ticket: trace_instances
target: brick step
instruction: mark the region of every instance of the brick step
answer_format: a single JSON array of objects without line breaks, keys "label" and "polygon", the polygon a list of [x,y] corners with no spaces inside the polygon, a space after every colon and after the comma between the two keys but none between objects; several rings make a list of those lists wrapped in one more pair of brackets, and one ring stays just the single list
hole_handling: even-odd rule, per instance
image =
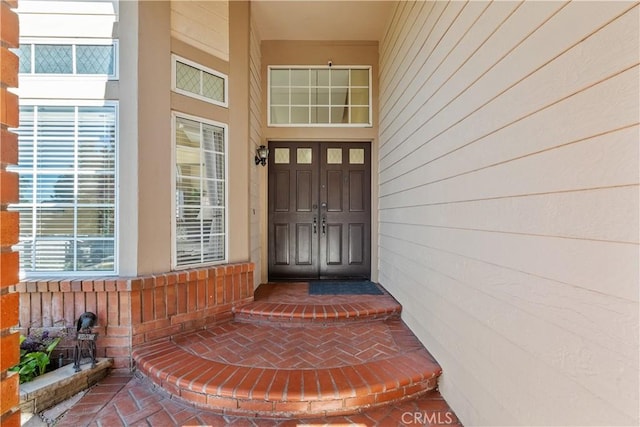
[{"label": "brick step", "polygon": [[305,324],[311,325],[316,324],[324,325],[336,322],[350,322],[380,320],[392,318],[399,318],[402,310],[401,305],[390,298],[385,300],[368,302],[349,302],[329,304],[315,304],[311,302],[293,304],[263,301],[256,301],[247,305],[234,309],[234,317],[236,321],[245,322],[268,323],[275,323],[281,326]]},{"label": "brick step", "polygon": [[420,348],[415,348],[383,358],[357,364],[319,368],[282,368],[233,364],[203,357],[183,347],[174,341],[164,341],[137,349],[132,353],[137,369],[158,385],[174,396],[195,406],[226,414],[268,417],[293,417],[305,418],[323,415],[356,413],[363,409],[416,398],[436,388],[441,369],[428,352]]}]

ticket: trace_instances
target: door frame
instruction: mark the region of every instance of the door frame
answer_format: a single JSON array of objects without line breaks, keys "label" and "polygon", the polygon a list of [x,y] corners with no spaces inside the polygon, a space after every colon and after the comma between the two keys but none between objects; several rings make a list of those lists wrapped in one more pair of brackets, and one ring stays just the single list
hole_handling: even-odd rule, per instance
[{"label": "door frame", "polygon": [[[368,277],[373,280],[377,279],[377,268],[374,268],[378,263],[377,244],[378,236],[376,232],[377,228],[378,214],[376,209],[378,192],[377,189],[377,165],[375,160],[377,157],[377,148],[373,141],[366,139],[350,140],[346,138],[332,139],[323,139],[319,140],[313,139],[298,138],[294,139],[270,139],[266,141],[267,146],[270,150],[269,155],[270,161],[275,154],[273,147],[274,143],[293,144],[298,143],[307,144],[311,144],[319,146],[324,143],[336,143],[348,145],[351,143],[356,144],[368,144],[368,166],[370,195],[369,204],[369,228],[368,232],[369,236],[369,266]],[[262,244],[263,248],[262,253],[262,281],[270,281],[271,277],[269,256],[271,255],[270,248],[271,241],[270,240],[269,207],[270,199],[269,195],[270,187],[269,178],[270,174],[268,170],[263,175],[265,179],[263,183],[264,195],[264,203],[263,218],[264,222]],[[279,281],[299,281],[304,279],[295,278],[287,279],[276,278]]]}]

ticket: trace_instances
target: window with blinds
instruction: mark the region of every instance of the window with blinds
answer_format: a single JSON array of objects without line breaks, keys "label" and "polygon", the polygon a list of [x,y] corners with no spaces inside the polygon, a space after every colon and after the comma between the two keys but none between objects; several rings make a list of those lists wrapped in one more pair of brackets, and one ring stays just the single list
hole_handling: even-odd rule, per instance
[{"label": "window with blinds", "polygon": [[116,104],[100,106],[20,106],[19,145],[19,165],[12,169],[18,172],[20,185],[20,202],[11,208],[20,214],[20,238],[19,245],[21,270],[26,273],[55,272],[116,272],[116,232],[115,228],[117,108]]},{"label": "window with blinds", "polygon": [[[29,75],[86,75],[107,76],[111,78],[117,78],[117,40],[104,40],[102,44],[38,43],[32,43],[21,41],[20,47],[13,50],[19,58],[19,73]],[[96,43],[95,39],[90,43]]]},{"label": "window with blinds", "polygon": [[227,76],[212,69],[203,66],[199,64],[176,55],[172,55],[172,90],[183,95],[199,99],[203,101],[225,107],[228,107],[227,96]]},{"label": "window with blinds", "polygon": [[175,195],[176,208],[175,217],[175,252],[174,263],[176,267],[185,267],[225,261],[227,256],[226,177],[226,126],[190,116],[174,115],[176,168]]}]

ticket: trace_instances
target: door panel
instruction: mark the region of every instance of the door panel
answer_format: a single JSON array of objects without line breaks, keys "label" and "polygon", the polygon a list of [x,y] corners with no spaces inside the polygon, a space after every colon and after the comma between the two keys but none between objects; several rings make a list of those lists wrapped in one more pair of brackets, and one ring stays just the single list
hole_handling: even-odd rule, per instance
[{"label": "door panel", "polygon": [[274,155],[269,158],[269,193],[268,197],[269,243],[269,280],[329,278],[370,278],[371,211],[370,176],[370,145],[365,143],[272,142],[268,145]]}]

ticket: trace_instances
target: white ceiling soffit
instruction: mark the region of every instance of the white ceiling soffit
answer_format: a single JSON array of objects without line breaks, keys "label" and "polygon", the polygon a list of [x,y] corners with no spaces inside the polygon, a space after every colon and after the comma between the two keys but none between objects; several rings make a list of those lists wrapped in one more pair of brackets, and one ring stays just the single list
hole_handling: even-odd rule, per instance
[{"label": "white ceiling soffit", "polygon": [[381,40],[392,11],[393,1],[351,0],[347,1],[339,0],[252,0],[251,5],[252,15],[258,28],[259,36],[263,40]]}]

